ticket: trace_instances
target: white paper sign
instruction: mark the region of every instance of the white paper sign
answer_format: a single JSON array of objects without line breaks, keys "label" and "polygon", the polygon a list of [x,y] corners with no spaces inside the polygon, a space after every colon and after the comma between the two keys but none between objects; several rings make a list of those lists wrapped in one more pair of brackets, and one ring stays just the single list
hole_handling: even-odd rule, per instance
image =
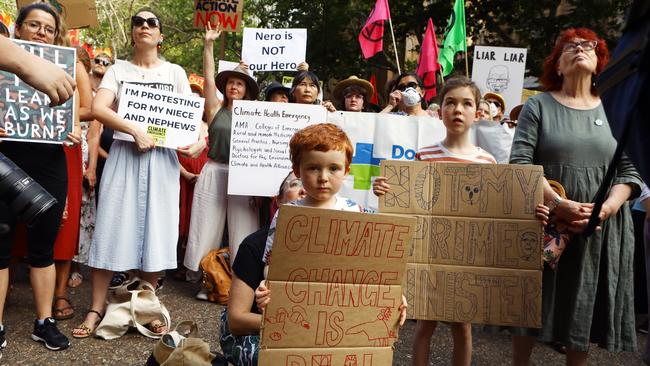
[{"label": "white paper sign", "polygon": [[272,196],[277,195],[277,190],[283,179],[291,170],[291,162],[289,158],[289,141],[295,132],[311,124],[326,122],[326,109],[318,105],[312,105],[234,100],[233,105],[231,136],[231,144],[228,180],[228,194],[235,195]]},{"label": "white paper sign", "polygon": [[472,79],[479,87],[484,95],[487,92],[492,92],[500,94],[504,99],[506,103],[506,108],[504,115],[508,114],[510,110],[521,103],[522,93],[526,64],[526,60],[527,48],[513,48],[481,46],[475,46],[474,51],[474,58],[472,70]]},{"label": "white paper sign", "polygon": [[[199,136],[204,104],[204,99],[190,95],[184,95],[172,92],[155,89],[141,85],[125,83],[121,91],[118,115],[124,119],[133,123],[146,132],[153,138],[157,146],[169,148],[176,148],[189,145],[196,142]],[[131,135],[116,130],[113,137],[118,140],[135,141]]]},{"label": "white paper sign", "polygon": [[248,64],[251,71],[295,71],[300,63],[306,60],[306,48],[307,34],[306,29],[273,29],[251,28],[244,28],[242,44],[242,59]]}]

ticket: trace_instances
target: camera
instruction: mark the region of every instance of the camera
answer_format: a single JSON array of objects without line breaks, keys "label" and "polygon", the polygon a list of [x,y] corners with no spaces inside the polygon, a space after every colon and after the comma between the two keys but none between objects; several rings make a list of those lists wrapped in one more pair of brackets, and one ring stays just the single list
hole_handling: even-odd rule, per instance
[{"label": "camera", "polygon": [[36,182],[12,161],[0,152],[0,199],[8,205],[14,213],[22,219],[28,226],[34,224],[41,215],[53,207],[58,202],[55,198],[39,184]]}]

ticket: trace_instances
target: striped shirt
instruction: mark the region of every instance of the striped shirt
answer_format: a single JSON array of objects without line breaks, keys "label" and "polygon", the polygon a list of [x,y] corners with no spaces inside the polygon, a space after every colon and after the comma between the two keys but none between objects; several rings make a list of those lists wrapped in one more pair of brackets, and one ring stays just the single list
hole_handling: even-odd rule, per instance
[{"label": "striped shirt", "polygon": [[497,164],[496,159],[489,153],[479,147],[476,147],[476,151],[472,154],[460,154],[452,152],[443,146],[441,142],[435,143],[437,144],[420,149],[416,155],[416,160],[425,161],[468,163]]}]

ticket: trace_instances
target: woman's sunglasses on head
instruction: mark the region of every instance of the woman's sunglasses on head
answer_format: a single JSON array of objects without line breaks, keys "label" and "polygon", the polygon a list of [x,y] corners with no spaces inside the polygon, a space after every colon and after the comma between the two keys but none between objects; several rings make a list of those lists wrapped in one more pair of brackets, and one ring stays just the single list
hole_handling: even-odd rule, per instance
[{"label": "woman's sunglasses on head", "polygon": [[111,62],[105,59],[97,58],[95,58],[94,61],[95,64],[104,66],[105,67],[110,66],[111,64]]},{"label": "woman's sunglasses on head", "polygon": [[159,19],[155,17],[147,18],[146,19],[142,17],[138,16],[132,16],[131,21],[132,27],[140,27],[144,25],[145,22],[149,27],[154,28],[158,28],[160,27],[160,23]]}]

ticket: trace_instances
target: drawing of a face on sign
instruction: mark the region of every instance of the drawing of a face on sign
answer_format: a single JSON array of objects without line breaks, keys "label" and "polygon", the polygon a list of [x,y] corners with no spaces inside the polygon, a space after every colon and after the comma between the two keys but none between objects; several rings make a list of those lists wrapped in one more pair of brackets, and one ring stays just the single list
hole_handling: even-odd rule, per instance
[{"label": "drawing of a face on sign", "polygon": [[481,185],[480,178],[478,175],[474,177],[468,177],[461,181],[460,189],[461,189],[460,195],[463,202],[464,202],[471,206],[477,204],[479,200],[479,196],[481,189]]},{"label": "drawing of a face on sign", "polygon": [[539,245],[538,240],[538,235],[533,232],[524,232],[520,238],[520,258],[525,261],[530,261],[535,253],[535,248]]},{"label": "drawing of a face on sign", "polygon": [[509,71],[507,67],[503,65],[497,65],[492,67],[491,67],[486,81],[486,85],[492,92],[501,93],[508,88],[509,80]]}]

